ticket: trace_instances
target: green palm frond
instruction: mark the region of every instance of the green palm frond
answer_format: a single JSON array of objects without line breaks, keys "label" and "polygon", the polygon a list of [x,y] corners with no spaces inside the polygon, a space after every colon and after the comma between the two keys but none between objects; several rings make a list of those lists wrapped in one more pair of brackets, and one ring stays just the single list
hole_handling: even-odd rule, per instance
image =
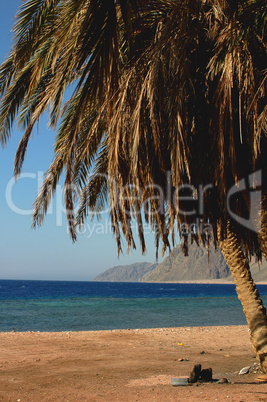
[{"label": "green palm frond", "polygon": [[57,6],[60,2],[60,0],[28,0],[23,3],[16,17],[16,22],[13,29],[14,35],[14,46],[13,44],[14,63],[18,68],[22,68],[32,55],[37,51],[40,46],[46,39],[46,37],[52,37],[54,30],[54,24],[57,14]]}]

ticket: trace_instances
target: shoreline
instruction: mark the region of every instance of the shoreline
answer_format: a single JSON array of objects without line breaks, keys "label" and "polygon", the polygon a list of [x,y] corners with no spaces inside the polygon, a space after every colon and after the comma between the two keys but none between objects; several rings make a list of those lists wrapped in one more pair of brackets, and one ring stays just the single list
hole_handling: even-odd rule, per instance
[{"label": "shoreline", "polygon": [[[267,383],[257,383],[258,371],[241,376],[237,373],[244,367],[249,366],[256,369],[257,363],[250,341],[250,334],[247,325],[233,326],[155,328],[122,330],[47,332],[0,332],[1,354],[0,366],[1,374],[0,401],[12,400],[31,401],[39,400],[52,401],[73,401],[77,400],[114,401],[169,401],[228,400],[240,402],[241,398],[247,402],[265,400],[267,393]],[[216,382],[183,387],[172,387],[171,379],[189,375],[195,364],[201,364],[203,368],[212,368],[213,379],[227,378],[228,383],[220,384]]]},{"label": "shoreline", "polygon": [[[206,279],[192,280],[170,281],[159,282],[137,281],[132,281],[128,282],[126,281],[113,281],[79,280],[70,280],[58,279],[59,280],[46,279],[0,279],[0,281],[28,281],[33,282],[31,281],[44,282],[84,282],[107,283],[139,283],[162,284],[160,283],[169,284],[176,284],[174,283],[181,284],[234,284],[234,281],[232,277],[228,277],[229,279],[225,278],[215,279]],[[256,286],[257,285],[267,285],[267,280],[265,281],[255,281]]]},{"label": "shoreline", "polygon": [[41,331],[37,330],[37,331],[32,330],[18,331],[14,330],[10,331],[0,331],[0,336],[4,334],[6,335],[23,334],[36,334],[34,335],[43,334],[65,334],[69,335],[70,334],[105,333],[116,333],[127,332],[127,333],[131,332],[135,333],[142,332],[160,332],[177,331],[181,330],[182,331],[186,329],[187,331],[191,330],[208,329],[232,328],[248,328],[248,326],[243,324],[235,324],[231,325],[209,325],[191,326],[169,327],[164,327],[142,328],[116,328],[112,329],[90,330],[78,330],[50,331]]},{"label": "shoreline", "polygon": [[[159,282],[138,282],[141,283],[158,283],[175,284],[173,283],[182,284],[229,284],[234,285],[234,280],[232,279],[228,280],[222,279],[219,279],[215,280],[196,280],[178,281]],[[259,281],[254,283],[257,285],[267,285],[267,281]]]}]

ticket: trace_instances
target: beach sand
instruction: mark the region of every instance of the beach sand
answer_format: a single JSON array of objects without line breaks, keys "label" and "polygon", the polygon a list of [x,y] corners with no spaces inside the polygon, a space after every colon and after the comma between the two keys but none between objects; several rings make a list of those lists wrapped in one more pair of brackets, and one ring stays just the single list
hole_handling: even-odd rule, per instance
[{"label": "beach sand", "polygon": [[[125,401],[210,401],[267,401],[267,383],[259,383],[255,380],[261,373],[238,374],[241,368],[254,365],[256,361],[249,338],[249,332],[246,326],[226,326],[224,327],[165,328],[151,329],[52,333],[26,332],[0,333],[0,401],[6,401]],[[195,364],[202,364],[202,368],[212,368],[214,379],[228,378],[229,384],[208,383],[197,385],[175,387],[171,385],[171,378],[189,375]]]}]

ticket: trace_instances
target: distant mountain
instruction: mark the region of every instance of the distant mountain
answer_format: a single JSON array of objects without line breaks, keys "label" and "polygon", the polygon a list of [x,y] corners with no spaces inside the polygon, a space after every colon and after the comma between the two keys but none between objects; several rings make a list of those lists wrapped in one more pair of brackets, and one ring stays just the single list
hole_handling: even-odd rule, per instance
[{"label": "distant mountain", "polygon": [[116,266],[109,269],[103,273],[97,276],[92,280],[96,281],[119,282],[138,282],[146,274],[150,273],[156,268],[157,264],[153,264],[148,262],[142,263],[137,263],[129,265],[120,266]]},{"label": "distant mountain", "polygon": [[[223,279],[230,282],[233,282],[233,278],[230,271],[220,250],[215,250],[213,246],[210,246],[209,255],[208,259],[208,250],[194,244],[189,247],[189,254],[186,258],[183,253],[180,245],[175,248],[155,269],[153,272],[148,273],[143,276],[142,281],[153,282],[168,282],[191,281],[218,280]],[[267,263],[265,259],[261,265],[252,261],[250,265],[252,276],[255,282],[267,282]]]},{"label": "distant mountain", "polygon": [[173,282],[178,281],[201,280],[209,280],[227,278],[230,274],[229,269],[220,251],[215,251],[214,247],[210,246],[209,257],[208,256],[208,250],[194,244],[189,247],[189,255],[185,258],[181,246],[177,246],[156,268],[153,272],[146,274],[142,279],[149,282]]},{"label": "distant mountain", "polygon": [[[121,266],[115,266],[100,274],[93,279],[94,281],[121,282],[171,282],[217,280],[225,280],[233,283],[233,278],[220,250],[215,250],[213,246],[210,246],[209,259],[207,250],[194,244],[189,247],[189,256],[185,257],[179,244],[160,264],[154,264],[147,262]],[[265,260],[261,265],[252,261],[250,265],[253,278],[255,282],[267,282],[267,263]]]}]

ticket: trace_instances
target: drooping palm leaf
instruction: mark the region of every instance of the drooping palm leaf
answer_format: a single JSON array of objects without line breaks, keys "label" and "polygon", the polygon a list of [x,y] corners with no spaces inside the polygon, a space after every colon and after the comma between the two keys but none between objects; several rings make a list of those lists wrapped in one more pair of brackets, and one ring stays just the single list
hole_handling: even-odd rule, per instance
[{"label": "drooping palm leaf", "polygon": [[[15,172],[19,175],[32,129],[44,111],[48,110],[50,124],[54,129],[58,128],[54,159],[45,177],[43,186],[35,204],[34,225],[42,222],[60,175],[65,171],[65,201],[71,236],[76,239],[75,225],[84,223],[87,214],[99,212],[109,199],[111,220],[119,251],[121,250],[121,232],[125,237],[129,247],[136,247],[130,222],[135,218],[142,247],[144,252],[143,217],[155,232],[157,248],[161,237],[163,244],[163,253],[169,245],[169,234],[174,242],[175,226],[187,245],[189,238],[210,242],[210,233],[198,233],[194,223],[197,218],[214,226],[214,244],[218,225],[222,225],[221,234],[226,230],[224,223],[229,217],[227,207],[227,191],[241,178],[250,174],[255,168],[264,170],[266,115],[266,3],[262,0],[236,2],[217,0],[146,1],[138,0],[119,1],[83,0],[28,0],[21,7],[14,30],[14,45],[0,72],[0,90],[2,94],[0,117],[1,142],[5,146],[16,117],[25,131],[16,156]],[[239,231],[241,242],[252,255],[260,248],[256,237],[247,230]],[[239,194],[233,206],[233,212],[242,215],[249,213],[248,194]],[[190,208],[196,208],[199,196],[203,198],[203,211],[194,216],[188,214],[183,196],[191,196]],[[80,206],[76,220],[74,214],[75,199],[80,197]],[[183,232],[183,225],[194,225],[190,233]],[[207,183],[213,188],[203,193],[203,188]],[[195,190],[190,195],[189,183]]]}]

